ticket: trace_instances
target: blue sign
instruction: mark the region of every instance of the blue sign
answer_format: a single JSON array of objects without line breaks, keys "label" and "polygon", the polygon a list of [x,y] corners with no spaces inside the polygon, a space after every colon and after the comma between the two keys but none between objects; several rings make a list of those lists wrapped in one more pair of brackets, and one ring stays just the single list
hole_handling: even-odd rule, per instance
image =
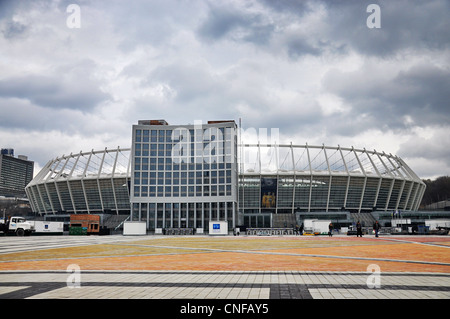
[{"label": "blue sign", "polygon": [[213,224],[213,229],[215,229],[219,230],[220,228],[220,224]]}]

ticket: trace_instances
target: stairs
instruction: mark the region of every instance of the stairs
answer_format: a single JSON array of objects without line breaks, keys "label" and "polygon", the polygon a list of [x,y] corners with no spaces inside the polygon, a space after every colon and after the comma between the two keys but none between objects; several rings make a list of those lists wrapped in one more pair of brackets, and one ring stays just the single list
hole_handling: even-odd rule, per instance
[{"label": "stairs", "polygon": [[117,230],[121,225],[122,227],[123,222],[131,216],[127,215],[111,215],[108,219],[105,218],[103,222],[103,226],[109,229]]},{"label": "stairs", "polygon": [[357,223],[357,221],[361,221],[360,222],[363,227],[370,227],[374,224],[376,220],[375,219],[371,213],[363,212],[365,213],[351,213],[351,216],[354,222]]},{"label": "stairs", "polygon": [[295,214],[272,214],[272,227],[275,228],[290,228],[295,227],[296,223],[296,218]]}]

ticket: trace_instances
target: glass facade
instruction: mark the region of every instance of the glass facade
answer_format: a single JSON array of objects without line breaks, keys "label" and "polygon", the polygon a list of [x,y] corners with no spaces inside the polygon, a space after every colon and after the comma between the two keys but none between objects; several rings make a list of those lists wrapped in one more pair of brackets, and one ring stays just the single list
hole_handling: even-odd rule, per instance
[{"label": "glass facade", "polygon": [[[399,210],[417,210],[424,191],[425,186],[418,176],[399,158],[395,156],[351,148],[299,145],[275,145],[243,144],[239,152],[248,156],[242,161],[239,179],[239,210],[245,214],[262,213],[269,211],[276,213],[317,212],[333,212],[345,210],[353,212]],[[272,179],[271,184],[277,186],[269,192],[274,199],[275,206],[268,209],[262,197],[265,192],[264,180]]]},{"label": "glass facade", "polygon": [[222,122],[213,124],[177,125],[133,125],[133,132],[131,186],[130,202],[133,206],[132,220],[147,220],[149,229],[156,228],[200,228],[204,230],[208,228],[208,220],[228,221],[230,229],[235,226],[235,216],[237,209],[237,144],[235,131],[237,125],[233,122]]},{"label": "glass facade", "polygon": [[12,155],[0,154],[0,196],[11,197],[17,197],[22,198],[26,197],[25,188],[30,181],[32,180],[33,176],[34,163],[25,159],[17,158]]},{"label": "glass facade", "polygon": [[175,130],[169,129],[163,130],[135,129],[133,165],[133,198],[199,197],[232,196],[232,176],[236,173],[234,153],[235,144],[231,132],[235,128],[227,127],[212,131],[210,128],[193,130],[183,129]]},{"label": "glass facade", "polygon": [[277,179],[276,200],[276,206],[269,210],[260,198],[261,190],[260,178],[241,175],[239,187],[239,209],[245,213],[265,212],[270,211],[277,213],[316,212],[338,211],[345,210],[358,212],[365,211],[370,212],[376,210],[414,210],[418,203],[417,196],[413,195],[413,190],[419,188],[424,191],[423,185],[397,180],[381,180],[373,178],[332,176],[333,177],[317,176],[308,177],[290,176],[273,176],[272,178]]}]

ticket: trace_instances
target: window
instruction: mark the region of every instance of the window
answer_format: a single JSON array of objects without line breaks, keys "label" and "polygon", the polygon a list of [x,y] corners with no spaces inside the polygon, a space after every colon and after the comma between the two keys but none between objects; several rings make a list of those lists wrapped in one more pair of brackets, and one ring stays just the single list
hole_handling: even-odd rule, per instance
[{"label": "window", "polygon": [[158,137],[158,131],[154,130],[152,130],[151,135],[150,141],[153,143],[155,143],[157,141]]},{"label": "window", "polygon": [[140,170],[141,164],[140,166],[141,162],[141,159],[139,158],[135,158],[135,170]]},{"label": "window", "polygon": [[142,186],[141,189],[141,196],[144,197],[148,197],[148,186]]},{"label": "window", "polygon": [[148,165],[148,160],[149,162],[148,158],[142,158],[142,170],[146,170],[144,171],[148,170],[149,166]]},{"label": "window", "polygon": [[135,146],[135,156],[141,156],[141,145],[140,143],[136,143]]},{"label": "window", "polygon": [[149,131],[147,130],[143,130],[143,140],[141,140],[145,143],[148,143],[149,141]]},{"label": "window", "polygon": [[148,172],[142,172],[142,181],[141,179],[142,185],[148,185]]},{"label": "window", "polygon": [[174,197],[178,197],[179,195],[179,186],[173,186],[173,195]]},{"label": "window", "polygon": [[135,138],[135,142],[141,142],[142,138],[142,131],[140,130],[136,130]]}]

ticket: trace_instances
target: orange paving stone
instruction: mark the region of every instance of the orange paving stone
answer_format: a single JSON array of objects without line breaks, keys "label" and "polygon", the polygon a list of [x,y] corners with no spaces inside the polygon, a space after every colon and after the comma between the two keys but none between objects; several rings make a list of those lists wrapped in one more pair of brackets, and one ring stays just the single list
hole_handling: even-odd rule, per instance
[{"label": "orange paving stone", "polygon": [[383,271],[390,272],[433,272],[450,273],[450,266],[380,261],[336,259],[332,258],[300,257],[273,255],[262,255],[250,254],[245,256],[241,253],[208,253],[204,254],[195,254],[179,256],[174,255],[160,256],[117,257],[82,259],[70,259],[46,261],[35,261],[2,263],[0,270],[65,270],[71,264],[78,264],[82,270],[188,270],[209,271],[213,270],[230,271],[258,271],[262,270],[273,271],[286,270],[309,271],[366,271],[369,264],[377,264]]},{"label": "orange paving stone", "polygon": [[[191,237],[139,240],[129,245],[96,245],[33,251],[35,260],[25,260],[26,253],[5,254],[1,256],[0,270],[65,270],[69,264],[78,264],[82,270],[142,270],[243,271],[295,271],[366,271],[368,264],[377,264],[384,272],[431,272],[450,273],[450,250],[446,247],[401,242],[401,240],[449,245],[450,238],[397,238],[393,241],[372,238],[336,237],[271,237],[267,238],[237,237],[212,238],[208,237]],[[340,256],[345,258],[335,258],[300,256],[293,256],[287,254],[298,254]],[[391,261],[348,259],[344,257],[393,259]],[[411,260],[427,262],[444,263],[440,265],[433,264],[401,262],[401,260]],[[206,252],[205,249],[217,249]],[[259,251],[267,254],[255,253]]]},{"label": "orange paving stone", "polygon": [[389,259],[400,260],[425,261],[429,262],[450,263],[450,253],[449,248],[439,247],[428,247],[425,249],[419,249],[422,247],[417,247],[417,244],[391,244],[387,245],[367,246],[354,246],[323,248],[287,249],[279,250],[279,252],[287,253],[310,254],[356,257]]}]

